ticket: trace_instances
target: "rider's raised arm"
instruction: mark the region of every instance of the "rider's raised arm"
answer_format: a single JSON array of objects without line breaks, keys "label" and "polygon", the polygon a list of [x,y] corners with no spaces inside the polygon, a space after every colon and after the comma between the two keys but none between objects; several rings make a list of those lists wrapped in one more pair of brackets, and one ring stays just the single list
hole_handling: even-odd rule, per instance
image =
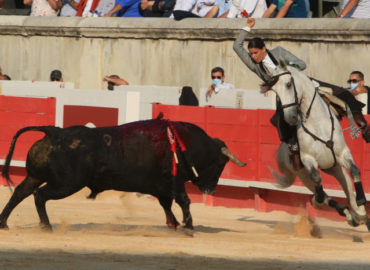
[{"label": "rider's raised arm", "polygon": [[256,70],[256,63],[253,61],[248,52],[244,47],[244,42],[254,24],[254,19],[249,18],[246,27],[242,28],[236,40],[234,41],[233,48],[236,53],[239,57],[249,69],[255,72]]}]

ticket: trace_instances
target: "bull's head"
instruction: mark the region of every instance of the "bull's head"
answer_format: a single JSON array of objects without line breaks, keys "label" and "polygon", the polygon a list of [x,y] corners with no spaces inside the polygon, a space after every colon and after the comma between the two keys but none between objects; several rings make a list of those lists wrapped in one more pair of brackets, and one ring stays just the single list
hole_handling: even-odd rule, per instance
[{"label": "bull's head", "polygon": [[202,193],[211,194],[215,191],[219,178],[226,164],[229,160],[238,166],[243,167],[247,164],[238,159],[226,146],[221,140],[217,139],[213,139],[217,145],[219,150],[219,154],[218,154],[216,159],[208,166],[201,171],[199,177],[199,181],[195,180],[193,182],[197,185],[199,189]]}]

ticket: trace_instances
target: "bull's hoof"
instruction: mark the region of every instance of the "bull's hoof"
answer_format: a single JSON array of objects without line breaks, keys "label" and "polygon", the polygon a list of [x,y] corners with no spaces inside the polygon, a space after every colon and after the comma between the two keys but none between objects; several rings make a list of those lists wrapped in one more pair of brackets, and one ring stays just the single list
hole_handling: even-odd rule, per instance
[{"label": "bull's hoof", "polygon": [[9,230],[9,228],[7,224],[0,224],[0,229],[3,230]]},{"label": "bull's hoof", "polygon": [[175,231],[176,231],[180,224],[178,223],[172,224],[174,223],[167,223],[167,226],[171,229]]},{"label": "bull's hoof", "polygon": [[40,227],[42,231],[47,232],[53,232],[52,227],[50,224],[40,224]]},{"label": "bull's hoof", "polygon": [[317,202],[316,198],[315,200],[315,196],[313,196],[311,201],[314,208],[319,210],[322,209],[322,208],[324,204],[324,202],[321,203]]}]

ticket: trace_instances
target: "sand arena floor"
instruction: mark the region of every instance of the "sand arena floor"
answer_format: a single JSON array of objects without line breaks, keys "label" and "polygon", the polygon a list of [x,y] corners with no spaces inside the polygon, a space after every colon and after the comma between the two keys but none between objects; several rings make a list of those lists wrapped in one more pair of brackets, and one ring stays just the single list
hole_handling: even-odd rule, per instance
[{"label": "sand arena floor", "polygon": [[[197,269],[315,269],[370,269],[370,235],[365,226],[351,228],[344,222],[335,222],[324,219],[316,219],[312,225],[304,215],[294,216],[281,212],[260,213],[250,209],[233,209],[221,207],[209,207],[202,204],[192,204],[191,209],[195,228],[194,237],[185,236],[183,230],[171,231],[165,224],[165,216],[158,202],[147,196],[138,197],[135,193],[106,192],[99,195],[95,201],[85,199],[89,191],[84,190],[66,199],[47,202],[47,208],[49,217],[54,229],[53,233],[42,232],[38,226],[38,219],[32,196],[23,201],[10,216],[8,223],[10,230],[0,230],[0,269],[11,270],[15,269],[42,270],[47,269],[80,270],[111,269],[159,269],[164,270]],[[0,187],[0,208],[4,207],[10,195],[8,188]],[[180,222],[182,214],[179,207],[174,205],[174,212]],[[315,237],[310,235],[313,228]]]}]

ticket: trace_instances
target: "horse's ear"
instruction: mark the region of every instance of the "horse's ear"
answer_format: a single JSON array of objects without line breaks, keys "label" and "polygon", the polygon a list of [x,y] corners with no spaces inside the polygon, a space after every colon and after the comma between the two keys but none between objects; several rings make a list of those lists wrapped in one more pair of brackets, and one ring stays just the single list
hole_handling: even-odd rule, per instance
[{"label": "horse's ear", "polygon": [[280,66],[283,70],[287,70],[287,65],[286,67],[285,61],[281,60],[280,61]]}]

